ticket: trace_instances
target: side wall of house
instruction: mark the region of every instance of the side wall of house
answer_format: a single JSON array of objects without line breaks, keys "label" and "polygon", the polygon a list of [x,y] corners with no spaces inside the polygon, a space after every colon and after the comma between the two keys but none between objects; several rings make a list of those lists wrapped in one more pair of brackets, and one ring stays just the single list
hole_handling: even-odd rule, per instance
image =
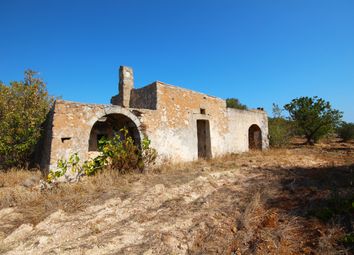
[{"label": "side wall of house", "polygon": [[240,152],[244,152],[249,150],[249,138],[248,136],[250,127],[255,124],[261,129],[262,141],[262,149],[266,149],[269,147],[268,134],[268,118],[266,112],[259,110],[241,110],[229,108],[228,107],[227,112],[229,127],[229,131],[227,140],[226,144],[228,152],[233,152],[235,153]]},{"label": "side wall of house", "polygon": [[264,111],[258,110],[239,110],[226,108],[226,104],[224,100],[214,97],[209,96],[196,92],[158,82],[157,85],[157,111],[144,111],[141,121],[146,127],[146,132],[152,142],[152,146],[157,149],[161,160],[165,159],[176,162],[181,161],[189,161],[198,159],[198,149],[197,120],[206,120],[209,122],[210,132],[211,154],[212,157],[229,153],[235,153],[249,151],[248,131],[251,125],[256,124],[261,129],[262,137],[262,149],[268,148],[268,126],[267,115]]},{"label": "side wall of house", "polygon": [[157,111],[145,111],[141,120],[146,128],[146,132],[152,142],[152,146],[158,150],[160,157],[175,162],[197,160],[198,154],[197,120],[208,120],[210,128],[211,153],[213,157],[227,152],[224,146],[227,134],[229,132],[227,115],[225,101],[218,98],[209,96],[189,90],[157,82]]}]

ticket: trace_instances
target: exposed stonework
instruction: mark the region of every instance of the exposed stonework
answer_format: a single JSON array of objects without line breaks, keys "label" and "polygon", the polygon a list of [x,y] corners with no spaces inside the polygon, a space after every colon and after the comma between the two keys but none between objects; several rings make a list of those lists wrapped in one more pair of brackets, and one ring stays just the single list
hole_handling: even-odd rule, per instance
[{"label": "exposed stonework", "polygon": [[118,88],[119,90],[119,94],[115,97],[112,98],[111,103],[117,105],[119,105],[123,107],[130,107],[130,103],[131,91],[133,90],[134,86],[134,81],[133,72],[132,68],[123,66],[121,66],[119,70],[119,84]]},{"label": "exposed stonework", "polygon": [[[229,153],[243,152],[249,150],[249,132],[260,141],[251,141],[264,149],[268,148],[268,125],[266,113],[262,110],[240,110],[227,108],[225,100],[189,90],[170,85],[157,81],[143,88],[134,89],[134,81],[132,68],[120,67],[119,94],[111,99],[111,105],[77,103],[60,100],[56,101],[50,116],[45,145],[45,150],[49,156],[43,157],[41,163],[42,168],[54,167],[58,159],[67,158],[70,154],[78,152],[81,159],[88,159],[95,151],[97,141],[102,135],[111,136],[122,126],[127,126],[131,134],[138,143],[146,134],[151,141],[151,145],[157,150],[160,159],[166,159],[174,161],[188,161],[195,160],[199,157],[212,157]],[[258,128],[260,133],[251,133]]]}]

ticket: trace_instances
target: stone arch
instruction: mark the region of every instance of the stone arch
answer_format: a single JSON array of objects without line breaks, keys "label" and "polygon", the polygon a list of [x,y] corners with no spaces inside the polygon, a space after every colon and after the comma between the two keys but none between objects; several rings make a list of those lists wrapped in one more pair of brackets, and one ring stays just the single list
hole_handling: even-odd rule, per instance
[{"label": "stone arch", "polygon": [[259,126],[255,124],[254,124],[249,127],[248,131],[249,149],[252,150],[262,150],[262,132]]},{"label": "stone arch", "polygon": [[140,122],[137,117],[127,110],[123,109],[112,109],[104,111],[104,114],[97,118],[91,122],[91,128],[89,136],[88,149],[90,151],[98,151],[98,142],[102,137],[111,138],[115,135],[120,133],[121,128],[127,128],[130,136],[134,139],[135,144],[139,146],[142,138],[141,134],[139,130]]}]

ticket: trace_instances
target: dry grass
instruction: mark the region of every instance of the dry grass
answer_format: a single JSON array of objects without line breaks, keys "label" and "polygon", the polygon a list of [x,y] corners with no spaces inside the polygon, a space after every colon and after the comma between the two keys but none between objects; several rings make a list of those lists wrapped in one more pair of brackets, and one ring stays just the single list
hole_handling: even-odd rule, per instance
[{"label": "dry grass", "polygon": [[21,169],[11,169],[10,171],[4,172],[0,171],[0,187],[13,187],[17,185],[22,185],[27,179],[34,178],[38,180],[41,178],[41,172],[37,170],[27,171],[29,170]]},{"label": "dry grass", "polygon": [[[181,206],[181,201],[177,199],[165,202],[162,207],[169,209],[171,217],[202,209],[204,205],[215,214],[199,219],[201,227],[190,231],[193,235],[193,243],[189,248],[189,254],[208,254],[217,252],[228,254],[350,254],[350,246],[344,246],[340,241],[341,237],[353,230],[353,212],[338,212],[327,220],[320,219],[316,215],[334,199],[341,199],[352,196],[354,192],[353,186],[354,144],[334,143],[330,144],[326,143],[314,147],[296,146],[290,149],[277,149],[261,152],[257,151],[243,154],[228,155],[211,160],[177,164],[166,164],[144,174],[136,173],[121,175],[113,171],[104,171],[93,177],[88,177],[75,184],[63,184],[44,192],[24,184],[29,179],[39,180],[41,174],[37,171],[14,170],[0,174],[0,209],[11,207],[22,216],[14,219],[13,223],[0,227],[0,233],[7,235],[20,225],[26,223],[36,224],[44,220],[47,216],[60,209],[68,213],[74,213],[96,204],[100,204],[113,197],[119,197],[123,200],[129,196],[138,183],[147,189],[161,183],[167,188],[173,187],[187,183],[206,173],[218,173],[235,169],[249,178],[240,184],[236,179],[233,184],[219,189],[210,195],[203,201]],[[150,220],[146,217],[142,222]]]},{"label": "dry grass", "polygon": [[34,178],[38,180],[41,175],[39,171],[31,172],[22,170],[13,170],[5,173],[1,173],[0,180],[3,185],[0,191],[0,208],[6,208],[11,207],[16,208],[16,211],[24,215],[18,223],[13,225],[8,229],[0,229],[7,234],[17,227],[24,223],[37,224],[52,213],[60,209],[70,213],[76,212],[85,208],[95,203],[99,203],[113,196],[127,196],[133,181],[140,177],[135,174],[125,175],[123,176],[113,171],[104,171],[93,177],[84,178],[81,182],[73,184],[61,184],[49,190],[41,191],[35,186],[29,188],[22,185],[26,180]]}]

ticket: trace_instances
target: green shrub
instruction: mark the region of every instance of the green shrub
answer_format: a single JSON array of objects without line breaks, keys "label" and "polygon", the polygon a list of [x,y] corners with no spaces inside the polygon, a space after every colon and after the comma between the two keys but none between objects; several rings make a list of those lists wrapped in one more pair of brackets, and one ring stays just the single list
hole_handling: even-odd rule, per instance
[{"label": "green shrub", "polygon": [[290,142],[290,140],[293,135],[293,126],[291,121],[285,119],[282,114],[283,110],[278,105],[273,103],[272,114],[273,112],[273,117],[268,119],[269,138],[269,142],[271,147],[282,147],[287,146]]},{"label": "green shrub", "polygon": [[228,108],[232,108],[244,110],[247,110],[247,106],[241,103],[239,99],[235,98],[227,98],[226,100],[226,104]]},{"label": "green shrub", "polygon": [[348,141],[352,139],[354,139],[354,123],[352,123],[342,122],[340,126],[337,130],[337,133],[340,138],[344,141]]},{"label": "green shrub", "polygon": [[132,137],[128,136],[128,129],[122,129],[120,130],[122,137],[119,135],[114,136],[112,140],[104,140],[100,142],[101,151],[103,156],[109,157],[109,167],[122,173],[129,171],[133,169],[142,169],[143,165],[141,156],[141,152],[138,146],[134,144],[134,141]]},{"label": "green shrub", "polygon": [[41,137],[42,125],[45,120],[54,99],[48,95],[45,84],[40,78],[35,78],[36,72],[28,70],[25,73],[24,81],[14,81],[8,86],[0,82],[0,168],[4,169],[12,167],[23,167],[28,163],[30,156],[34,151],[36,145]]},{"label": "green shrub", "polygon": [[[120,130],[120,134],[115,135],[113,138],[108,140],[103,138],[99,142],[99,150],[102,154],[92,160],[96,163],[89,162],[85,165],[93,165],[94,168],[99,169],[103,165],[105,166],[123,173],[134,170],[142,170],[154,162],[157,156],[156,150],[150,147],[150,141],[146,136],[142,141],[140,145],[136,145],[132,137],[128,135],[128,129],[123,128]],[[92,172],[92,168],[90,169],[86,169],[86,173]]]},{"label": "green shrub", "polygon": [[283,118],[269,118],[268,124],[269,132],[269,143],[271,147],[283,147],[288,145],[292,136],[292,126],[291,122]]}]

